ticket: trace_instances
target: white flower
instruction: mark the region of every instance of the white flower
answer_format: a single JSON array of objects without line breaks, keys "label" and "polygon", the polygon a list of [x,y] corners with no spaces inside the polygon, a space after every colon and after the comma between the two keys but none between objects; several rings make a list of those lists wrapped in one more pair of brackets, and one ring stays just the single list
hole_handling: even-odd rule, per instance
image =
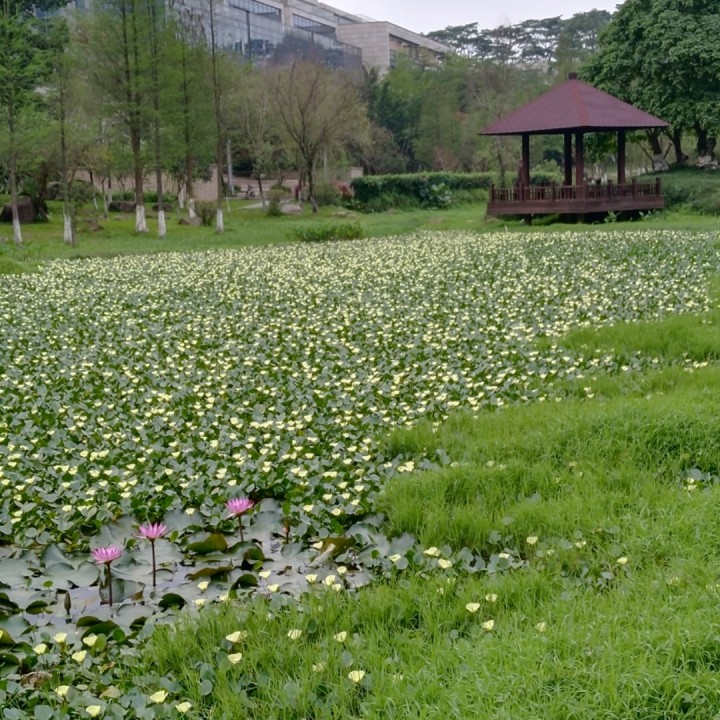
[{"label": "white flower", "polygon": [[471,602],[466,604],[466,608],[468,612],[472,613],[476,613],[479,609],[480,608],[480,604],[475,602]]},{"label": "white flower", "polygon": [[485,595],[485,599],[487,602],[494,603],[496,602],[498,598],[497,594],[493,593],[490,593]]},{"label": "white flower", "polygon": [[545,632],[547,628],[546,622],[542,621],[538,622],[535,626],[536,630],[541,633]]},{"label": "white flower", "polygon": [[164,690],[159,690],[148,697],[152,702],[160,704],[160,703],[164,703],[168,696],[168,692]]},{"label": "white flower", "polygon": [[40,643],[33,648],[34,652],[38,655],[42,655],[43,654],[47,651],[48,647],[45,643]]},{"label": "white flower", "polygon": [[626,565],[628,563],[628,559],[625,555],[617,559],[617,564],[621,565],[622,566]]},{"label": "white flower", "polygon": [[431,557],[438,557],[440,556],[440,552],[438,548],[434,546],[433,546],[423,551],[425,555]]},{"label": "white flower", "polygon": [[532,546],[538,543],[538,536],[528,536],[526,539],[526,543]]},{"label": "white flower", "polygon": [[66,685],[61,685],[56,688],[55,687],[55,692],[58,696],[62,698],[66,697],[67,694],[70,688],[70,686]]},{"label": "white flower", "polygon": [[493,618],[482,623],[482,628],[487,631],[489,632],[493,630],[494,629],[495,621],[494,622]]},{"label": "white flower", "polygon": [[306,575],[306,580],[308,584],[312,584],[316,583],[318,578],[317,574],[310,574]]},{"label": "white flower", "polygon": [[82,642],[87,646],[91,648],[94,646],[98,639],[98,636],[94,634],[90,634],[84,638]]},{"label": "white flower", "polygon": [[302,630],[298,629],[292,629],[288,631],[287,636],[292,640],[296,640],[301,637],[302,633]]},{"label": "white flower", "polygon": [[357,683],[361,682],[366,675],[365,671],[361,670],[356,670],[349,672],[348,677],[352,682]]},{"label": "white flower", "polygon": [[453,563],[449,560],[442,558],[438,560],[438,566],[442,569],[447,569],[451,567]]},{"label": "white flower", "polygon": [[98,705],[90,705],[85,708],[86,713],[91,717],[98,717],[103,710],[102,706]]},{"label": "white flower", "polygon": [[192,704],[188,701],[184,701],[175,705],[175,709],[181,714],[185,714],[192,708]]},{"label": "white flower", "polygon": [[394,554],[389,557],[389,560],[394,563],[396,563],[403,557],[399,554]]},{"label": "white flower", "polygon": [[56,643],[61,644],[65,643],[65,642],[67,638],[67,633],[64,632],[60,632],[53,636],[53,639]]},{"label": "white flower", "polygon": [[242,660],[243,654],[238,652],[239,653],[228,654],[227,658],[230,663],[235,664],[239,663]]},{"label": "white flower", "polygon": [[79,663],[83,662],[87,654],[87,650],[81,650],[76,652],[71,655],[72,659]]},{"label": "white flower", "polygon": [[247,631],[239,630],[225,636],[226,640],[232,643],[236,643],[246,639],[247,637]]},{"label": "white flower", "polygon": [[347,631],[343,631],[333,635],[334,640],[335,640],[340,643],[342,643],[346,640],[347,636]]}]

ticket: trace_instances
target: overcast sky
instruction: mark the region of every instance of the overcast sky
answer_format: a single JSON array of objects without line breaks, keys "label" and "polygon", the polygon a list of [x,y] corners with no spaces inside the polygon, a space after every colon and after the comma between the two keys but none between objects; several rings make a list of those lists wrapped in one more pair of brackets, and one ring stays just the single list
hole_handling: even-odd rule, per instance
[{"label": "overcast sky", "polygon": [[352,13],[368,16],[376,20],[386,20],[419,33],[425,33],[451,26],[477,22],[481,28],[493,28],[499,25],[512,24],[528,19],[540,19],[561,15],[567,18],[577,13],[595,9],[614,11],[621,0],[324,0],[328,4]]}]

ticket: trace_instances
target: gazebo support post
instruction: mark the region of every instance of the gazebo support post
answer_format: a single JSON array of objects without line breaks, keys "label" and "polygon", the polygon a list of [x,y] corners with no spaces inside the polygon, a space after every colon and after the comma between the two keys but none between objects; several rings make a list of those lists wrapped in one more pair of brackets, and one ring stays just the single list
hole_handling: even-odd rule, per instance
[{"label": "gazebo support post", "polygon": [[[578,132],[575,139],[576,149],[576,159],[575,198],[580,199],[585,197],[584,160],[584,136],[582,132]],[[580,223],[584,222],[584,213],[579,213],[576,218],[576,222]]]},{"label": "gazebo support post", "polygon": [[572,134],[567,131],[564,135],[564,186],[572,186]]},{"label": "gazebo support post", "polygon": [[522,150],[521,173],[521,183],[524,187],[528,187],[530,184],[530,138],[529,134],[522,134]]},{"label": "gazebo support post", "polygon": [[618,178],[618,184],[622,185],[626,183],[626,137],[625,130],[618,130],[617,143],[617,156]]}]

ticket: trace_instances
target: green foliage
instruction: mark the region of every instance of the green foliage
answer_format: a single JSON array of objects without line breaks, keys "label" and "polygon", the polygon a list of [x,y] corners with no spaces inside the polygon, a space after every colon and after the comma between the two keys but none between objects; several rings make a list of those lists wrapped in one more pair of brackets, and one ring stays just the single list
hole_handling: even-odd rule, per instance
[{"label": "green foliage", "polygon": [[[126,190],[126,191],[115,193],[113,197],[115,200],[134,201],[135,199],[135,192],[132,190]],[[151,205],[158,202],[158,196],[157,191],[143,191],[143,202],[147,205]],[[163,199],[165,203],[173,203],[177,201],[177,196],[172,193],[163,192]]]},{"label": "green foliage", "polygon": [[697,134],[699,155],[706,152],[708,135],[717,131],[720,112],[720,50],[712,35],[720,29],[720,5],[714,0],[695,0],[691,4],[680,0],[648,0],[648,2],[626,2],[621,5],[610,23],[600,36],[599,51],[582,69],[583,77],[610,93],[666,120],[679,132],[692,130]]},{"label": "green foliage", "polygon": [[304,225],[293,228],[291,235],[293,238],[305,242],[324,242],[342,240],[349,240],[362,238],[364,234],[361,223],[339,223],[335,222],[309,225]]},{"label": "green foliage", "polygon": [[271,195],[266,211],[266,215],[269,217],[282,217],[283,215],[280,197],[273,191],[271,191]]},{"label": "green foliage", "polygon": [[206,227],[210,227],[214,225],[216,219],[217,207],[215,202],[209,201],[197,201],[195,205],[196,214],[201,221],[201,224]]},{"label": "green foliage", "polygon": [[319,207],[328,206],[335,206],[340,204],[341,198],[341,193],[334,185],[327,183],[319,183],[315,185],[314,192],[315,199]]},{"label": "green foliage", "polygon": [[463,174],[459,173],[428,173],[422,174],[367,176],[354,179],[351,184],[356,202],[362,207],[377,209],[376,205],[389,199],[391,203],[400,202],[409,206],[444,207],[452,202],[454,191],[472,191],[489,188],[494,181],[494,176],[490,173]]},{"label": "green foliage", "polygon": [[[720,172],[690,168],[680,168],[661,175],[662,191],[666,204],[667,209],[715,216],[720,214]],[[654,179],[654,175],[645,179]]]}]

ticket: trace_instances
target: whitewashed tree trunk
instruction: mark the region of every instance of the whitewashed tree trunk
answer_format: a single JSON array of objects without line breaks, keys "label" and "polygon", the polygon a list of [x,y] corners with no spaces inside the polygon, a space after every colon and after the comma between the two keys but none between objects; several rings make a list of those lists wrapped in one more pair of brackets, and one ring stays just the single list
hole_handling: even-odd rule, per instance
[{"label": "whitewashed tree trunk", "polygon": [[178,194],[178,205],[180,210],[183,210],[185,206],[185,189],[181,188]]},{"label": "whitewashed tree trunk", "polygon": [[216,233],[224,233],[224,225],[223,210],[220,208],[217,209],[216,224]]},{"label": "whitewashed tree trunk", "polygon": [[18,218],[15,214],[12,221],[13,229],[13,235],[15,244],[19,245],[23,245],[23,239],[22,237],[21,226]]},{"label": "whitewashed tree trunk", "polygon": [[63,218],[63,241],[65,244],[72,245],[74,244],[74,238],[72,222],[72,218],[70,214],[64,211]]},{"label": "whitewashed tree trunk", "polygon": [[158,234],[159,238],[164,239],[167,234],[165,211],[161,208],[158,212]]},{"label": "whitewashed tree trunk", "polygon": [[191,220],[197,217],[195,209],[195,199],[189,196],[187,206],[188,204],[188,216]]},{"label": "whitewashed tree trunk", "polygon": [[147,233],[147,225],[145,213],[145,209],[144,205],[136,205],[136,224],[135,228],[136,232],[141,233]]}]

